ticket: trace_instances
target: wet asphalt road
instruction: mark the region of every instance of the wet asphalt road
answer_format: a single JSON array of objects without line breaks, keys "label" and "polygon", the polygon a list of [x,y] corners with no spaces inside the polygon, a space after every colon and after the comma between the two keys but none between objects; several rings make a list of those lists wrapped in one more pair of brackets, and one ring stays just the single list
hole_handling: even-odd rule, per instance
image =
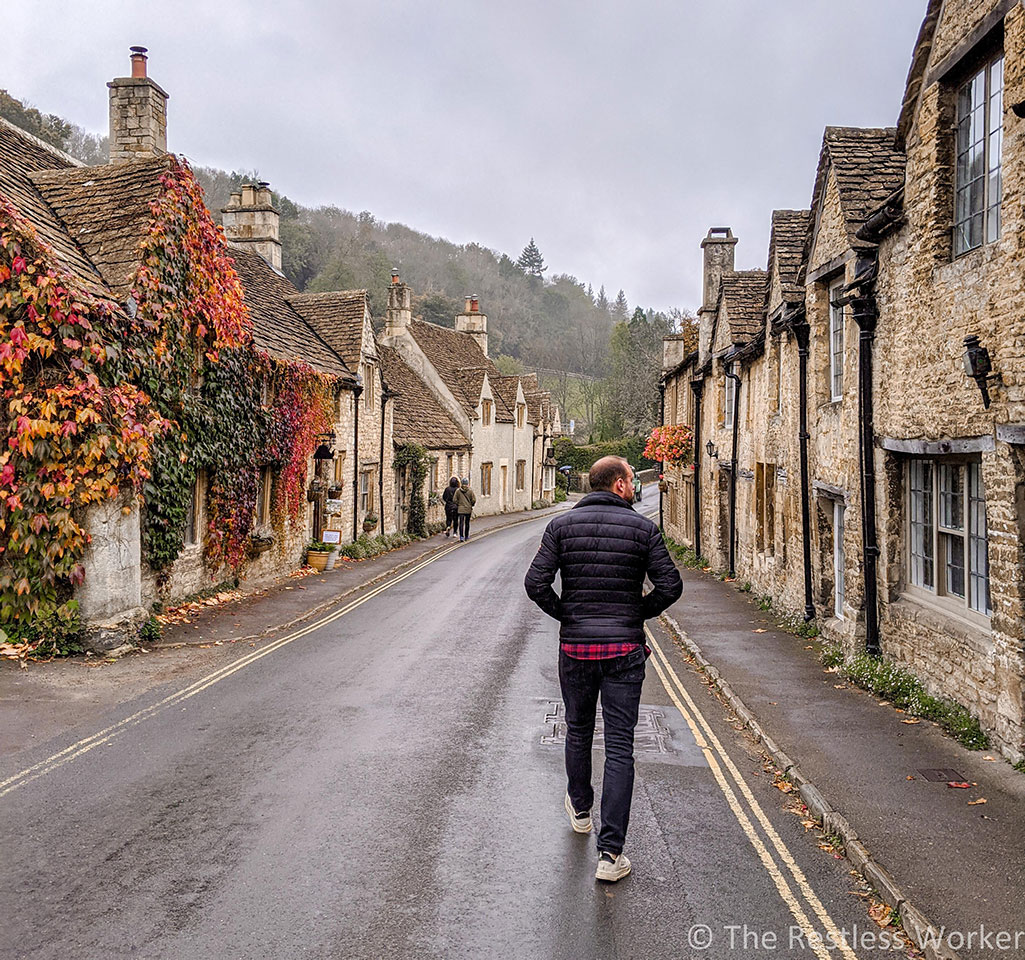
[{"label": "wet asphalt road", "polygon": [[[151,693],[105,718],[97,730],[171,699],[64,764],[41,768],[0,799],[0,886],[5,898],[0,944],[2,958],[554,958],[814,957],[777,881],[731,808],[731,792],[803,914],[820,933],[825,925],[734,782],[727,793],[650,661],[638,745],[638,773],[627,849],[636,873],[614,887],[594,883],[594,838],[572,834],[562,811],[564,783],[558,734],[557,625],[535,610],[522,591],[522,577],[544,525],[526,523],[458,547],[333,622],[257,659],[252,649],[229,654],[241,668],[183,700],[172,697],[182,684]],[[735,765],[822,909],[838,928],[873,928],[842,861],[823,854],[771,785],[759,761],[663,633],[658,643]],[[70,745],[70,736],[4,760],[0,781]],[[817,956],[895,956],[862,949]]]}]

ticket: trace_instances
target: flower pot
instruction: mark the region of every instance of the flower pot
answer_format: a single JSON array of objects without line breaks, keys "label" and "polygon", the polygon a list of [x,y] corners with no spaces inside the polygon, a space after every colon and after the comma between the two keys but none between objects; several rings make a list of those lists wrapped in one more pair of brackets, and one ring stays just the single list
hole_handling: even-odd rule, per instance
[{"label": "flower pot", "polygon": [[324,551],[317,551],[309,550],[307,553],[307,564],[319,572],[324,571],[327,565],[328,560],[330,556],[330,552]]},{"label": "flower pot", "polygon": [[375,530],[377,526],[377,522],[371,522],[363,521],[362,528],[365,533],[371,532]]}]

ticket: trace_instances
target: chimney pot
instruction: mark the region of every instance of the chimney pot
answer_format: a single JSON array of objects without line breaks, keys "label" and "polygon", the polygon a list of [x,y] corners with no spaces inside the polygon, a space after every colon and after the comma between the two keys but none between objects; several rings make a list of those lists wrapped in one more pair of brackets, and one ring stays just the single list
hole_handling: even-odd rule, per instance
[{"label": "chimney pot", "polygon": [[147,48],[142,46],[131,46],[132,79],[143,79],[147,77]]},{"label": "chimney pot", "polygon": [[399,272],[397,268],[393,268],[391,272],[391,280],[392,284],[398,284],[400,281]]}]

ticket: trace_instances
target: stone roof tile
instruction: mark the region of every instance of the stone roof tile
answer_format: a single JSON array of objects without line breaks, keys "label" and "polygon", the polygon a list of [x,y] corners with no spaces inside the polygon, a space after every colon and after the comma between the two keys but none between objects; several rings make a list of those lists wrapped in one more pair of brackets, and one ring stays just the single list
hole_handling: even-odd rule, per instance
[{"label": "stone roof tile", "polygon": [[231,248],[231,254],[244,289],[245,299],[253,326],[254,344],[276,359],[284,360],[303,359],[321,372],[347,379],[353,379],[353,373],[344,362],[325,342],[300,314],[294,310],[288,300],[298,292],[288,280],[274,271],[262,257],[252,252]]},{"label": "stone roof tile", "polygon": [[70,168],[40,172],[31,175],[32,182],[60,218],[70,236],[85,252],[111,289],[119,298],[127,293],[140,259],[140,246],[146,235],[151,219],[150,203],[158,197],[160,189],[159,178],[169,169],[170,157],[165,155],[109,165]]},{"label": "stone roof tile", "polygon": [[761,270],[734,272],[724,272],[721,280],[720,297],[725,306],[730,329],[730,342],[736,345],[747,343],[764,328],[768,274]]},{"label": "stone roof tile", "polygon": [[784,299],[803,299],[803,285],[799,280],[804,254],[804,247],[810,221],[810,210],[777,210],[773,212],[768,261],[768,267],[771,272],[775,260]]},{"label": "stone roof tile", "polygon": [[366,290],[351,290],[312,294],[306,293],[292,295],[288,300],[296,310],[318,333],[351,370],[358,371],[362,357],[364,320],[369,308],[368,294]]},{"label": "stone roof tile", "polygon": [[383,371],[390,388],[396,395],[393,405],[394,439],[395,444],[416,443],[431,449],[460,449],[468,447],[468,441],[453,420],[419,377],[404,361],[398,351],[391,347],[381,346],[380,352]]},{"label": "stone roof tile", "polygon": [[473,417],[476,413],[485,372],[489,378],[500,376],[498,370],[484,352],[473,336],[421,320],[411,321],[408,328],[415,341],[453,395],[463,406],[468,416]]}]

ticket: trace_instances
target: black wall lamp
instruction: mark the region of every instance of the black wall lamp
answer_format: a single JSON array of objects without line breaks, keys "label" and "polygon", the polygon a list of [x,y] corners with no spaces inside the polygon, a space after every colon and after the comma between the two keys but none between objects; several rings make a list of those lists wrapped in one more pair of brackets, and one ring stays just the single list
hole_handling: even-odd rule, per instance
[{"label": "black wall lamp", "polygon": [[989,381],[1002,382],[1001,374],[992,374],[992,363],[988,349],[982,346],[977,335],[968,335],[963,341],[965,348],[963,356],[965,371],[967,376],[974,379],[980,390],[985,410],[990,407],[991,401],[988,386]]},{"label": "black wall lamp", "polygon": [[709,440],[706,444],[706,451],[710,459],[711,458],[718,459],[718,453],[717,448],[713,441]]}]

